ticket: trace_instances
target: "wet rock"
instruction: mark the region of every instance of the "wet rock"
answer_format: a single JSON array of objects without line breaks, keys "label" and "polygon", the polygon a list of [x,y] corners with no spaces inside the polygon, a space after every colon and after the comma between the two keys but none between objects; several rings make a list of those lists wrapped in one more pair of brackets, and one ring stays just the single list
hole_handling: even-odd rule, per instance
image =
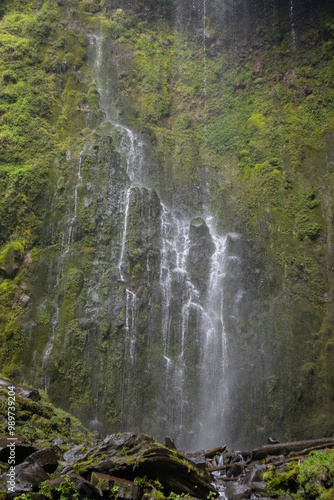
[{"label": "wet rock", "polygon": [[17,393],[22,397],[31,399],[34,401],[38,401],[42,398],[41,397],[37,389],[31,388],[29,387],[16,384],[11,381],[4,379],[0,379],[0,389],[7,389],[8,391],[8,387],[14,388],[13,389],[13,391]]},{"label": "wet rock", "polygon": [[230,500],[238,500],[249,499],[251,496],[251,488],[246,485],[240,484],[236,482],[237,483],[228,483],[226,487],[225,493],[226,497]]},{"label": "wet rock", "polygon": [[60,436],[56,438],[54,442],[54,445],[60,445],[64,444],[64,441]]},{"label": "wet rock", "polygon": [[202,451],[194,452],[185,452],[183,451],[179,452],[182,456],[186,458],[196,465],[199,469],[205,470],[207,465],[206,460],[206,456],[204,450],[200,450]]},{"label": "wet rock", "polygon": [[236,477],[242,474],[243,468],[244,467],[240,464],[236,463],[235,464],[234,463],[230,469],[229,469],[227,473],[227,477]]},{"label": "wet rock", "polygon": [[190,238],[189,265],[189,269],[191,280],[197,288],[204,291],[208,285],[209,273],[211,262],[211,257],[216,249],[209,229],[204,220],[200,217],[197,217],[191,220],[189,236]]},{"label": "wet rock", "polygon": [[74,484],[77,492],[78,492],[81,499],[101,499],[101,496],[97,488],[90,482],[84,478],[77,474],[73,473],[67,475],[68,479],[65,477],[58,477],[54,479],[47,481],[51,491],[52,492],[59,488],[62,483],[69,480]]},{"label": "wet rock", "polygon": [[24,264],[28,266],[32,264],[33,262],[32,256],[30,252],[26,254],[24,258]]},{"label": "wet rock", "polygon": [[30,298],[28,295],[24,294],[23,293],[20,297],[20,301],[25,304],[27,304],[29,302]]},{"label": "wet rock", "polygon": [[164,488],[165,495],[169,495],[172,491],[178,494],[184,493],[199,498],[206,498],[213,489],[211,482],[211,476],[207,473],[200,470],[179,454],[156,442],[148,436],[132,433],[124,433],[124,434],[108,436],[103,442],[102,446],[94,447],[88,453],[86,459],[94,458],[94,464],[86,467],[84,462],[77,465],[83,468],[82,474],[87,478],[94,471],[131,480],[137,476],[142,477],[146,476],[154,481],[157,477]]},{"label": "wet rock", "polygon": [[139,489],[138,485],[134,482],[112,476],[97,472],[93,472],[91,476],[91,483],[95,486],[103,491],[107,491],[108,492],[117,490],[117,494],[119,499],[130,500],[137,500],[139,497]]},{"label": "wet rock", "polygon": [[167,437],[165,439],[165,446],[170,449],[174,449],[177,450],[176,446],[174,442],[171,438]]},{"label": "wet rock", "polygon": [[82,445],[77,445],[72,448],[66,452],[64,453],[63,458],[65,461],[71,463],[69,464],[73,464],[79,460],[83,460],[85,456],[85,453],[82,453]]},{"label": "wet rock", "polygon": [[245,478],[244,483],[249,485],[253,482],[256,482],[261,481],[263,472],[267,471],[267,467],[261,464],[254,463],[256,464],[252,465],[248,473]]},{"label": "wet rock", "polygon": [[45,448],[34,453],[28,456],[26,460],[27,463],[35,464],[43,468],[46,472],[51,473],[56,470],[58,465],[58,461],[56,453],[54,449],[49,447],[50,448]]},{"label": "wet rock", "polygon": [[40,484],[42,482],[49,479],[49,475],[45,471],[43,468],[36,464],[24,463],[21,464],[15,467],[15,476],[18,483],[18,489],[28,490],[31,488],[37,488]]},{"label": "wet rock", "polygon": [[17,465],[22,463],[28,456],[37,451],[36,447],[24,444],[24,439],[20,436],[11,436],[7,434],[0,438],[0,461],[8,463],[8,459],[10,455],[10,448],[8,445],[15,442],[15,462]]},{"label": "wet rock", "polygon": [[251,488],[252,492],[258,493],[262,494],[262,493],[266,492],[267,488],[267,487],[266,483],[262,482],[255,482],[251,483]]}]

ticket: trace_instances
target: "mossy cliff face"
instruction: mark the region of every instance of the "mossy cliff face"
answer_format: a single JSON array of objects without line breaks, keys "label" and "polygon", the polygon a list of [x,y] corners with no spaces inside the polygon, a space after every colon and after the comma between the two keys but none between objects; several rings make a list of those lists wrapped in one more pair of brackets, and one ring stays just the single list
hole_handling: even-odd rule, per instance
[{"label": "mossy cliff face", "polygon": [[[0,203],[1,219],[0,285],[2,316],[1,364],[4,375],[45,387],[53,401],[80,416],[85,422],[102,430],[136,430],[153,433],[159,440],[172,431],[183,446],[206,446],[198,437],[205,427],[209,442],[226,439],[234,445],[252,446],[273,432],[286,439],[331,434],[334,430],[332,397],[334,374],[331,360],[333,341],[333,138],[334,22],[331,2],[292,2],[228,1],[167,1],[115,2],[111,1],[31,2],[25,0],[4,3],[0,25],[0,54],[2,68],[0,134],[2,199]],[[211,337],[211,326],[218,340],[215,345]]]}]

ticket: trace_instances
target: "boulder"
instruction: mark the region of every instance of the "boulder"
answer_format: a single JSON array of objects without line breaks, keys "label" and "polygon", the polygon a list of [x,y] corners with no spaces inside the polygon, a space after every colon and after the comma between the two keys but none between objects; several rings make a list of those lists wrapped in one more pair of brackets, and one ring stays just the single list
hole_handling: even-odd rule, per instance
[{"label": "boulder", "polygon": [[[101,496],[97,488],[90,482],[81,476],[75,473],[71,473],[64,477],[58,477],[54,479],[49,480],[48,482],[51,492],[53,492],[59,488],[60,488],[62,483],[69,481],[75,485],[75,490],[78,492],[81,499],[87,499],[100,500]],[[70,492],[75,494],[75,491]]]},{"label": "boulder", "polygon": [[164,493],[167,497],[171,493],[184,494],[206,499],[210,492],[214,490],[210,474],[200,470],[191,462],[176,452],[156,442],[148,436],[129,432],[121,434],[108,436],[100,446],[93,447],[87,454],[85,461],[78,462],[73,467],[81,472],[84,477],[89,478],[94,471],[132,481],[136,476],[141,477],[147,476],[150,481],[158,479],[164,488]]},{"label": "boulder", "polygon": [[204,450],[200,450],[202,451],[194,452],[189,452],[181,451],[178,453],[196,465],[199,469],[205,470],[207,465],[206,458],[206,456]]},{"label": "boulder", "polygon": [[50,447],[36,451],[27,457],[26,462],[27,463],[35,464],[43,468],[46,472],[51,473],[57,469],[58,463],[57,455],[54,449]]},{"label": "boulder", "polygon": [[237,483],[228,483],[226,487],[225,494],[228,499],[238,500],[249,499],[251,496],[251,488],[245,485]]},{"label": "boulder", "polygon": [[8,463],[8,459],[10,454],[10,449],[8,445],[11,443],[15,443],[15,464],[18,465],[22,463],[28,456],[37,451],[36,447],[30,445],[24,444],[24,437],[17,435],[11,436],[8,434],[0,436],[0,461],[3,462]]},{"label": "boulder", "polygon": [[49,475],[48,475],[43,468],[36,464],[28,463],[22,463],[15,467],[15,476],[18,483],[17,489],[20,490],[26,491],[32,488],[38,488],[41,482],[49,479]]},{"label": "boulder", "polygon": [[139,497],[139,488],[137,484],[131,481],[119,478],[105,474],[97,472],[93,472],[91,476],[91,483],[98,488],[103,492],[108,492],[110,496],[110,494],[117,491],[117,495],[119,499],[126,500],[137,500]]},{"label": "boulder", "polygon": [[38,401],[42,398],[41,397],[37,389],[31,388],[27,386],[20,385],[6,379],[1,378],[0,381],[0,389],[4,389],[8,390],[8,386],[9,387],[13,388],[13,391],[23,397],[26,398],[32,399],[34,401]]}]

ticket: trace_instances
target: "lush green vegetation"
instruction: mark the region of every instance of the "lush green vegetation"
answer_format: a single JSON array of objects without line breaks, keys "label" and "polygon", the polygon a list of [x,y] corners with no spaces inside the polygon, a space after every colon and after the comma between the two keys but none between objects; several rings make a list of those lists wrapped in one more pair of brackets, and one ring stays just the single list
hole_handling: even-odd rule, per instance
[{"label": "lush green vegetation", "polygon": [[276,493],[282,498],[288,491],[294,500],[299,500],[306,499],[311,500],[315,499],[328,500],[332,499],[334,495],[333,480],[334,482],[334,452],[331,450],[313,451],[307,459],[300,464],[296,461],[291,463],[287,466],[280,470],[272,467],[269,472],[265,473],[263,478],[267,484],[270,492]]},{"label": "lush green vegetation", "polygon": [[[56,301],[59,306],[59,325],[62,335],[55,341],[57,380],[55,392],[63,392],[74,410],[92,404],[93,391],[87,382],[95,366],[83,356],[88,337],[79,320],[88,294],[83,282],[90,274],[99,243],[92,205],[82,203],[89,190],[80,185],[73,252],[62,273],[56,297],[46,294],[46,279],[55,279],[57,259],[70,239],[62,221],[65,213],[73,215],[73,194],[80,152],[95,144],[93,153],[83,159],[82,170],[87,186],[95,175],[104,178],[104,164],[97,152],[109,130],[103,121],[96,75],[89,55],[90,35],[102,35],[114,57],[104,76],[122,121],[149,139],[154,151],[155,167],[152,184],[167,201],[181,185],[185,204],[201,213],[193,186],[206,183],[210,205],[222,232],[239,231],[251,238],[262,272],[252,291],[274,309],[273,318],[283,317],[287,303],[294,304],[291,321],[294,338],[289,345],[283,323],[276,322],[273,335],[274,349],[281,354],[280,370],[293,366],[293,385],[312,395],[308,408],[324,407],[327,416],[333,411],[327,395],[334,377],[330,359],[333,350],[332,271],[333,166],[330,144],[334,126],[334,24],[331,16],[321,15],[315,26],[307,16],[302,19],[295,40],[280,11],[274,26],[265,10],[251,27],[247,18],[232,21],[222,28],[207,16],[205,38],[196,23],[182,27],[172,23],[170,0],[136,2],[131,7],[113,8],[101,0],[42,1],[10,0],[2,4],[0,14],[0,183],[2,195],[0,202],[0,361],[5,375],[20,380],[27,376],[22,368],[35,350],[40,363],[32,376],[38,381],[42,356],[52,328]],[[101,326],[101,349],[110,381],[121,360],[113,358],[109,338],[117,346],[117,328],[111,331],[106,314]],[[114,382],[110,382],[107,416],[110,422],[120,422],[118,394]],[[266,398],[273,417],[283,411],[278,398],[284,399],[273,381],[268,382]],[[115,244],[120,230],[113,219],[102,230],[105,245]],[[139,281],[144,269],[136,259],[139,246],[133,237],[133,259],[129,272],[133,280]],[[285,357],[285,344],[303,350],[299,360],[291,360],[293,348]],[[104,298],[108,296],[108,284],[114,271],[107,271],[102,281]],[[333,421],[324,417],[327,433],[334,429]],[[62,360],[62,343],[70,355]],[[301,401],[297,400],[291,412],[298,412]],[[33,335],[28,324],[34,320]],[[311,421],[317,426],[320,416]],[[122,313],[116,321],[122,324]],[[144,347],[144,332],[140,339]]]},{"label": "lush green vegetation", "polygon": [[[67,451],[72,444],[79,444],[86,445],[90,442],[91,438],[86,429],[82,426],[81,422],[69,414],[60,409],[53,406],[44,391],[39,390],[42,397],[41,401],[34,401],[16,394],[15,398],[16,408],[16,430],[19,435],[23,437],[26,443],[35,444],[39,443],[39,447],[46,447],[54,443],[56,438],[60,438],[64,441],[59,445],[63,452]],[[0,414],[7,417],[8,407],[8,394],[6,390],[0,390]],[[3,435],[7,434],[7,423],[4,418],[0,425],[0,434]]]}]

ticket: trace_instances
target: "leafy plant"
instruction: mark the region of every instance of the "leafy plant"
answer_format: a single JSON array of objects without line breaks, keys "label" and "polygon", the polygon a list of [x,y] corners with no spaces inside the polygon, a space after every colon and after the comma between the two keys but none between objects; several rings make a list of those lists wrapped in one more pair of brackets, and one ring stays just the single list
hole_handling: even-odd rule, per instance
[{"label": "leafy plant", "polygon": [[60,484],[58,488],[56,488],[56,491],[60,493],[60,497],[59,500],[66,500],[70,498],[74,500],[79,500],[79,494],[76,487],[75,483],[71,480],[69,476],[66,476],[64,481]]}]

